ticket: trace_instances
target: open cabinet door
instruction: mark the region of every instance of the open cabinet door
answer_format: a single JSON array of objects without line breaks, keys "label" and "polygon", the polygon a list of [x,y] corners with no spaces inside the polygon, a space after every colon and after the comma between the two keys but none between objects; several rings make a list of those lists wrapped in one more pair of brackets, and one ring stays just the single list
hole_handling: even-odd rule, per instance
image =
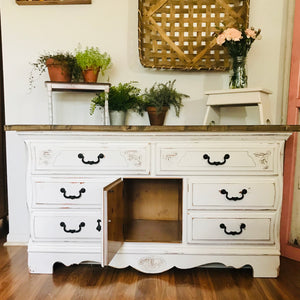
[{"label": "open cabinet door", "polygon": [[102,247],[103,251],[102,253],[103,257],[102,258],[103,266],[108,265],[114,256],[123,244],[124,240],[124,235],[123,231],[124,223],[124,210],[123,187],[123,183],[122,179],[119,179],[104,188],[103,203],[103,236]]}]

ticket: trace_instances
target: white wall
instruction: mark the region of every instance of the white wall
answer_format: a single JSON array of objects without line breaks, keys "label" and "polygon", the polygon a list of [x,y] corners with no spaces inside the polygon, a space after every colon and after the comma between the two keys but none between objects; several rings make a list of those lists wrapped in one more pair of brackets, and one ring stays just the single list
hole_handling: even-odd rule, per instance
[{"label": "white wall", "polygon": [[[31,69],[30,62],[34,62],[39,55],[48,50],[72,50],[80,43],[84,46],[97,46],[111,55],[114,65],[109,74],[110,83],[126,82],[130,80],[137,80],[142,88],[149,87],[156,81],[163,82],[176,79],[176,86],[179,91],[190,95],[190,99],[186,101],[179,120],[171,110],[167,117],[166,124],[192,125],[202,124],[205,111],[206,98],[204,94],[205,90],[227,89],[229,80],[227,72],[209,72],[205,71],[195,72],[163,71],[144,69],[139,62],[138,53],[138,21],[137,16],[138,0],[113,0],[109,1],[93,0],[92,5],[26,6],[19,6],[12,0],[1,0],[2,37],[4,68],[4,83],[6,124],[48,124],[47,93],[43,82],[49,79],[45,73],[36,83],[36,88],[29,94],[29,76]],[[262,87],[271,90],[272,112],[277,124],[280,122],[283,84],[283,69],[285,53],[285,40],[286,6],[288,1],[282,0],[250,0],[250,25],[262,29],[263,39],[255,42],[248,56],[249,87]],[[13,158],[9,154],[11,150],[24,153],[24,148],[17,148],[16,138],[8,138],[7,144],[8,156],[9,196],[9,210],[11,231],[8,238],[10,242],[27,241],[26,232],[27,216],[24,211],[25,195],[22,182],[19,197],[12,191],[20,179],[14,168]],[[57,94],[55,99],[56,103],[56,123],[81,124],[97,124],[97,117],[89,117],[89,100],[91,96],[70,94],[66,95]],[[147,116],[143,118],[133,115],[127,120],[128,124],[148,124]],[[18,217],[14,212],[16,206],[21,208]],[[18,224],[24,224],[23,229],[18,232]],[[251,113],[247,120],[251,123]],[[20,174],[24,173],[22,164]],[[240,112],[234,111],[235,117]],[[236,122],[234,117],[232,123]]]}]

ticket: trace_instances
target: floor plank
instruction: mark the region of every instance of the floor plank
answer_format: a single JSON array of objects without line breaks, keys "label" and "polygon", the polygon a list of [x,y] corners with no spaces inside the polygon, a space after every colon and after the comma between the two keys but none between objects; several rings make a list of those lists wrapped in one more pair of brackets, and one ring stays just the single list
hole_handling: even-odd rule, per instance
[{"label": "floor plank", "polygon": [[53,275],[33,275],[28,272],[27,263],[27,249],[23,246],[3,246],[6,234],[0,231],[0,299],[41,300],[51,299],[60,300],[76,299],[135,300],[174,300],[207,299],[218,300],[253,299],[257,300],[262,299],[285,299],[289,300],[300,299],[300,263],[282,257],[280,275],[277,279],[269,279],[253,278],[251,269],[227,269],[195,268],[187,270],[182,270],[174,268],[161,274],[143,274],[131,268],[121,269],[115,269],[108,267],[102,268],[96,265],[77,265],[66,267],[61,264],[55,264]]}]

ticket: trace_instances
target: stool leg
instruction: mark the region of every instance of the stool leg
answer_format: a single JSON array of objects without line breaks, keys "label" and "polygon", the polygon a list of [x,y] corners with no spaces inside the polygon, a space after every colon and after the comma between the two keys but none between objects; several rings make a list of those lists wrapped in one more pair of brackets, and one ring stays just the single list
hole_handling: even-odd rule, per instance
[{"label": "stool leg", "polygon": [[51,84],[49,84],[47,85],[48,97],[48,108],[49,120],[49,124],[52,125],[53,125],[53,105],[52,92],[52,88]]},{"label": "stool leg", "polygon": [[263,125],[266,125],[271,124],[271,118],[269,109],[268,108],[270,107],[263,106],[265,105],[259,103],[258,106],[260,119],[260,123]]},{"label": "stool leg", "polygon": [[264,114],[263,110],[263,106],[260,102],[258,105],[259,114],[260,124],[263,125],[265,124]]},{"label": "stool leg", "polygon": [[210,106],[207,106],[206,114],[205,115],[203,125],[216,125],[220,123],[220,117],[219,108]]},{"label": "stool leg", "polygon": [[104,91],[105,95],[105,99],[104,114],[104,125],[110,125],[109,113],[109,109],[108,96],[109,89],[108,89]]}]

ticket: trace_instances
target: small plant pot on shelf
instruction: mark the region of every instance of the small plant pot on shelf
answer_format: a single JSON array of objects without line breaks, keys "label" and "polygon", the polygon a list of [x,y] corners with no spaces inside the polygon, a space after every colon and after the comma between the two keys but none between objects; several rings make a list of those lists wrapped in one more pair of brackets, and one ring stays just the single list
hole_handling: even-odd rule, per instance
[{"label": "small plant pot on shelf", "polygon": [[97,81],[98,76],[100,69],[100,68],[95,69],[91,68],[87,69],[82,71],[84,79],[85,82],[92,83],[96,83]]},{"label": "small plant pot on shelf", "polygon": [[146,109],[148,113],[150,122],[150,125],[162,126],[164,123],[166,112],[167,112],[169,108],[167,107],[163,107],[161,112],[157,113],[157,111],[155,107],[147,107]]},{"label": "small plant pot on shelf", "polygon": [[51,81],[62,82],[71,82],[71,73],[69,68],[66,63],[56,60],[52,58],[48,58],[46,62],[46,65],[48,69],[49,76]]},{"label": "small plant pot on shelf", "polygon": [[125,125],[126,112],[122,111],[111,111],[109,112],[110,118],[110,125],[115,125],[120,126]]}]

